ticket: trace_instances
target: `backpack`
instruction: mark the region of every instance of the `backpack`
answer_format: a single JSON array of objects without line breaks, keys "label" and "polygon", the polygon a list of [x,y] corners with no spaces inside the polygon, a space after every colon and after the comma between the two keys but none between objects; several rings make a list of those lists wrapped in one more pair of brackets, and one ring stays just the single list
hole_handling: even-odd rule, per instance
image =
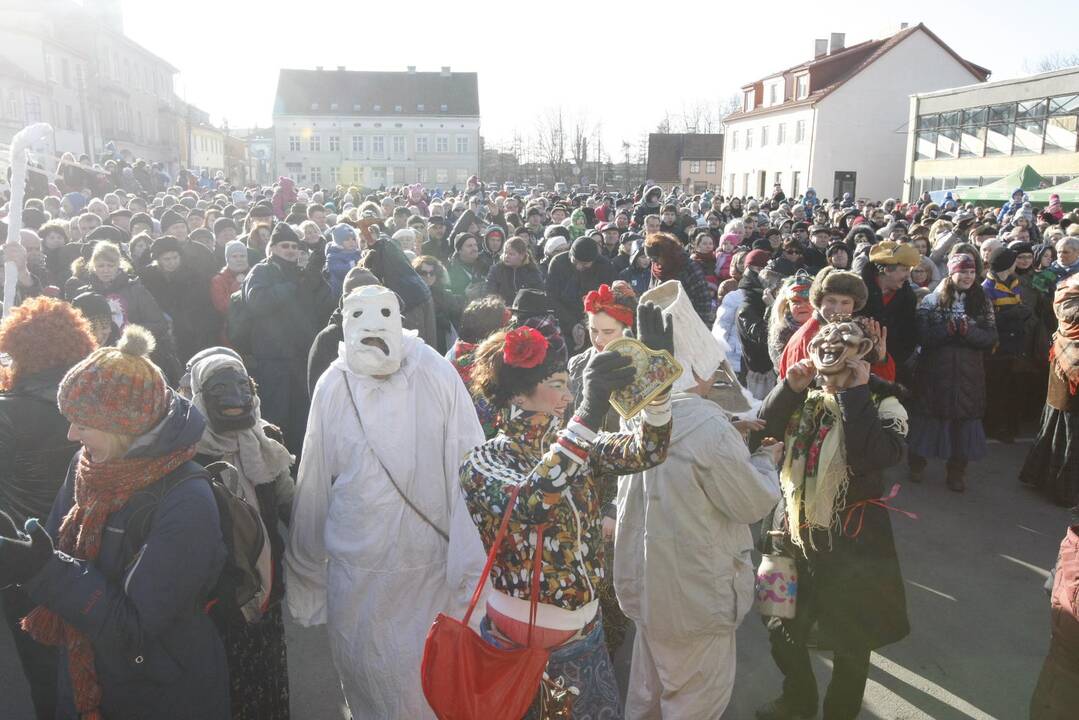
[{"label": "backpack", "polygon": [[230,295],[226,321],[227,337],[230,346],[242,355],[248,355],[251,351],[251,340],[253,321],[251,313],[243,297],[243,287]]},{"label": "backpack", "polygon": [[134,495],[131,501],[140,503],[129,517],[125,538],[127,544],[125,557],[132,558],[128,564],[134,564],[150,532],[158,505],[171,490],[189,479],[200,478],[209,483],[218,509],[222,535],[226,548],[226,561],[218,577],[206,594],[205,612],[214,608],[230,622],[257,623],[269,607],[273,575],[271,547],[267,530],[257,510],[243,498],[238,488],[238,471],[226,462],[215,462],[204,468],[190,461],[181,466],[147,492]]}]

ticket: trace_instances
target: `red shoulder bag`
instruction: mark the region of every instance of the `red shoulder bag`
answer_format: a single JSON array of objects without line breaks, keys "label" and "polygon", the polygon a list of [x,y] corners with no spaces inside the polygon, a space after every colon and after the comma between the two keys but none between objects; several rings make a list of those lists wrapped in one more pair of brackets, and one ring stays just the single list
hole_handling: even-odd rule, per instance
[{"label": "red shoulder bag", "polygon": [[505,539],[510,517],[520,489],[519,485],[512,490],[499,529],[490,549],[484,569],[463,619],[459,621],[439,612],[426,638],[421,671],[422,687],[426,698],[439,720],[517,720],[524,716],[535,699],[548,661],[549,650],[531,645],[537,610],[544,527],[538,526],[530,589],[531,599],[527,647],[514,649],[501,649],[491,645],[469,627],[469,622],[494,563],[498,550]]}]

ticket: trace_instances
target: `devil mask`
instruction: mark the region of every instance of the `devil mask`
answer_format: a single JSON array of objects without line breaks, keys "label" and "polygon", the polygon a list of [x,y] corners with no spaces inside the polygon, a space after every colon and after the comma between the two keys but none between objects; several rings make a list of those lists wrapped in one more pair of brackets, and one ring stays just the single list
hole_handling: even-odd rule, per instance
[{"label": "devil mask", "polygon": [[852,372],[848,360],[861,360],[873,347],[873,341],[866,336],[861,325],[849,316],[836,316],[821,328],[809,343],[807,349],[810,358],[827,385],[842,389],[848,386]]},{"label": "devil mask", "polygon": [[255,398],[250,378],[234,366],[225,366],[211,374],[204,382],[201,389],[208,421],[212,429],[217,433],[250,429],[256,423]]},{"label": "devil mask", "polygon": [[345,359],[350,370],[359,375],[383,376],[392,374],[399,369],[402,361],[402,324],[399,301],[396,294],[387,288],[372,285],[359,288],[348,295],[343,302],[343,327]]}]

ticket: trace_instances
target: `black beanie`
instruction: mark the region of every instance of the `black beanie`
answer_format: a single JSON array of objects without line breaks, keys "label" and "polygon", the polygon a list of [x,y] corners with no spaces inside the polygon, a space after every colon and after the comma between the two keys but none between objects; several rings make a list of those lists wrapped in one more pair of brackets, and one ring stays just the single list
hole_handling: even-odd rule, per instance
[{"label": "black beanie", "polygon": [[213,224],[213,232],[215,235],[219,234],[223,231],[230,228],[235,231],[239,230],[234,220],[229,217],[218,217]]},{"label": "black beanie", "polygon": [[599,256],[599,249],[595,240],[590,237],[580,237],[572,243],[570,251],[570,257],[573,262],[593,262],[597,260]]},{"label": "black beanie", "polygon": [[183,216],[176,212],[168,209],[160,218],[160,225],[162,232],[166,232],[169,227],[178,224],[186,224],[186,221]]},{"label": "black beanie", "polygon": [[1002,272],[1007,270],[1015,264],[1017,257],[1017,252],[1006,247],[1000,247],[992,252],[989,259],[990,269],[994,272]]},{"label": "black beanie", "polygon": [[130,220],[129,227],[140,223],[149,226],[153,231],[154,225],[153,218],[148,213],[142,212],[132,214]]},{"label": "black beanie", "polygon": [[461,233],[454,239],[454,243],[455,251],[460,251],[461,248],[465,241],[471,238],[476,240],[479,245],[479,240],[474,234],[470,233]]},{"label": "black beanie", "polygon": [[181,252],[180,242],[174,236],[165,235],[154,240],[150,248],[151,257],[158,260],[164,254],[168,252]]},{"label": "black beanie", "polygon": [[289,224],[283,222],[275,225],[271,233],[269,244],[271,247],[281,242],[289,242],[300,243],[300,238]]},{"label": "black beanie", "polygon": [[71,302],[72,306],[79,310],[88,320],[97,317],[103,317],[111,319],[112,311],[108,302],[102,295],[91,292],[84,292],[75,297]]}]

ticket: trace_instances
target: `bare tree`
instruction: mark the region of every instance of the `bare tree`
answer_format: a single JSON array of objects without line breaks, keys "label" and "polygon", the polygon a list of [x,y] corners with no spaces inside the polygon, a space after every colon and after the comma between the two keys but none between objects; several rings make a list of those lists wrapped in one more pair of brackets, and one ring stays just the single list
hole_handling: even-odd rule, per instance
[{"label": "bare tree", "polygon": [[738,93],[733,93],[720,103],[718,115],[719,115],[720,120],[733,113],[739,111],[742,107],[742,96]]},{"label": "bare tree", "polygon": [[1028,72],[1037,73],[1047,72],[1072,67],[1079,66],[1079,53],[1068,53],[1054,52],[1043,56],[1036,60],[1024,59],[1024,66]]},{"label": "bare tree", "polygon": [[542,162],[547,165],[555,182],[562,181],[565,169],[566,149],[566,135],[563,109],[560,107],[550,110],[537,121],[537,141],[536,145]]},{"label": "bare tree", "polygon": [[662,119],[656,128],[655,133],[668,134],[672,132],[672,120],[669,111],[665,111]]},{"label": "bare tree", "polygon": [[592,129],[588,124],[587,117],[581,113],[574,122],[571,146],[571,155],[575,168],[576,178],[579,182],[581,177],[584,173],[589,154],[589,137],[592,133]]}]

